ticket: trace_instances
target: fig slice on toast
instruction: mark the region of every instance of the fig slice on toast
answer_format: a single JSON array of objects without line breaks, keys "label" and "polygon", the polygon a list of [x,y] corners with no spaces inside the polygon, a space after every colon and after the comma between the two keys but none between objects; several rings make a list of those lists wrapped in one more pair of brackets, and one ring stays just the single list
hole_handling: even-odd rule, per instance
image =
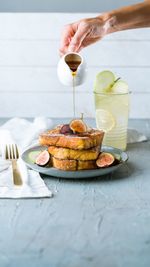
[{"label": "fig slice on toast", "polygon": [[43,167],[47,165],[49,163],[50,159],[50,155],[48,151],[46,150],[42,151],[37,157],[35,163],[40,166]]},{"label": "fig slice on toast", "polygon": [[96,162],[96,163],[99,168],[103,168],[111,166],[115,161],[115,157],[110,153],[107,152],[104,152],[100,153],[100,154]]},{"label": "fig slice on toast", "polygon": [[62,126],[60,130],[60,133],[63,134],[73,134],[73,132],[70,127],[69,124],[66,124],[62,125]]},{"label": "fig slice on toast", "polygon": [[71,121],[69,125],[71,130],[75,133],[83,133],[87,131],[87,126],[82,119],[75,119]]}]

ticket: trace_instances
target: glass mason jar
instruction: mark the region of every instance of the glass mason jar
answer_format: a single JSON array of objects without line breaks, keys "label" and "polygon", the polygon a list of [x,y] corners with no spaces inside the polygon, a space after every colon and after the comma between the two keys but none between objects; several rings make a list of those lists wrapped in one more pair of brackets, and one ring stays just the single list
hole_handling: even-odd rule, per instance
[{"label": "glass mason jar", "polygon": [[128,125],[129,109],[129,93],[94,93],[95,104],[96,116],[96,124],[98,129],[102,129],[105,133],[103,144],[107,146],[110,146],[124,150],[126,149],[127,143],[127,129]]}]

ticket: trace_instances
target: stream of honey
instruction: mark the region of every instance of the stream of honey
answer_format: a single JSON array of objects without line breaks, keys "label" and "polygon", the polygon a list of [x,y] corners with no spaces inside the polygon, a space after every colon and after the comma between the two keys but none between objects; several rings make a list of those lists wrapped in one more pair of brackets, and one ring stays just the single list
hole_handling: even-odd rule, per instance
[{"label": "stream of honey", "polygon": [[76,109],[75,96],[75,83],[76,71],[72,72],[72,73],[73,87],[72,85],[73,89],[73,115],[75,119],[76,116]]},{"label": "stream of honey", "polygon": [[76,115],[76,107],[75,92],[75,81],[77,73],[77,70],[81,62],[82,61],[75,61],[71,60],[73,61],[66,61],[66,62],[68,65],[71,71],[72,77],[72,87],[73,103],[73,116],[75,119]]}]

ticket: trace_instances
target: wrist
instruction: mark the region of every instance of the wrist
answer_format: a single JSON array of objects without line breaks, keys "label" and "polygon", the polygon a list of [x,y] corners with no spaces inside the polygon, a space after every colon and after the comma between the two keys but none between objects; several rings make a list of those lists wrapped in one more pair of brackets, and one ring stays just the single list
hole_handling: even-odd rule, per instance
[{"label": "wrist", "polygon": [[105,30],[105,35],[118,31],[117,22],[117,18],[114,12],[108,12],[104,13],[98,16],[98,17],[103,25],[103,26]]},{"label": "wrist", "polygon": [[150,23],[150,0],[137,4],[129,6],[128,6],[118,9],[102,14],[103,19],[108,27],[106,27],[107,29],[107,34],[115,32],[129,29],[133,29],[143,27],[149,27]]}]

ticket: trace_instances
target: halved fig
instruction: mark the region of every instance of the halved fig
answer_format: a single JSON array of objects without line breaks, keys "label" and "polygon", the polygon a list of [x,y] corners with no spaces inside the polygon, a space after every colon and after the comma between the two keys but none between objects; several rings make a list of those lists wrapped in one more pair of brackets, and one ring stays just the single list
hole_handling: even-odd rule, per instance
[{"label": "halved fig", "polygon": [[84,120],[79,119],[75,119],[71,121],[69,125],[72,131],[78,133],[83,133],[87,131],[87,125],[82,121]]},{"label": "halved fig", "polygon": [[40,166],[44,167],[45,166],[49,163],[50,159],[50,155],[48,151],[46,150],[42,151],[37,157],[35,163]]},{"label": "halved fig", "polygon": [[96,162],[97,166],[101,168],[107,167],[111,166],[114,162],[115,161],[115,157],[110,153],[106,152],[102,152],[99,156]]},{"label": "halved fig", "polygon": [[73,132],[70,127],[69,124],[65,124],[61,127],[60,132],[62,134],[73,134]]}]

